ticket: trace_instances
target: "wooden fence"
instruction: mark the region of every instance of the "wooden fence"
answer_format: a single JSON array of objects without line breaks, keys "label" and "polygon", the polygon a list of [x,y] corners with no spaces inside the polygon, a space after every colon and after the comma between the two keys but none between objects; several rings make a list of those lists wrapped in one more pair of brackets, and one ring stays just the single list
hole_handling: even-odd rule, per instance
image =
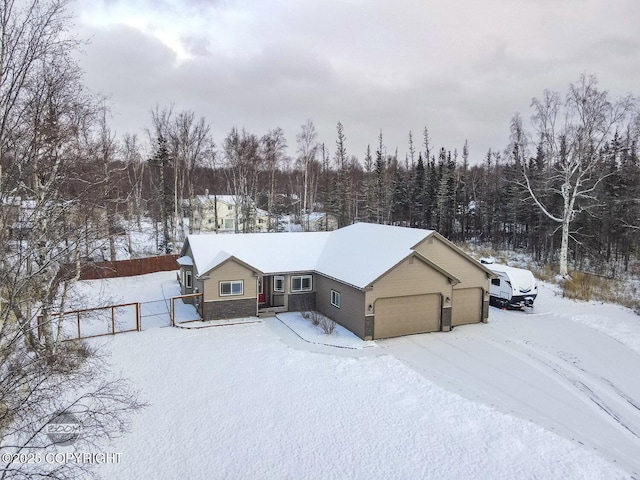
[{"label": "wooden fence", "polygon": [[80,280],[89,280],[122,277],[140,275],[164,271],[171,271],[179,269],[176,261],[179,255],[163,255],[129,260],[97,262],[84,264],[81,268]]}]

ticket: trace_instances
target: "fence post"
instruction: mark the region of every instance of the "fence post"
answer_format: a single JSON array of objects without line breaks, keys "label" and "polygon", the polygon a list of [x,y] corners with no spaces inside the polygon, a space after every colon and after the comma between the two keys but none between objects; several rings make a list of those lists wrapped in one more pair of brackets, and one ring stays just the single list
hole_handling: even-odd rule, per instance
[{"label": "fence post", "polygon": [[175,302],[174,304],[175,299],[173,296],[171,299],[171,306],[170,310],[171,324],[172,327],[175,327]]},{"label": "fence post", "polygon": [[115,310],[113,306],[112,305],[111,309],[112,331],[112,333],[114,336],[116,332],[115,331]]},{"label": "fence post", "polygon": [[136,305],[136,327],[137,331],[140,331],[141,330],[140,319],[140,303],[138,302],[134,305]]},{"label": "fence post", "polygon": [[78,338],[80,341],[81,337],[80,320],[80,312],[77,312],[77,318],[78,334]]}]

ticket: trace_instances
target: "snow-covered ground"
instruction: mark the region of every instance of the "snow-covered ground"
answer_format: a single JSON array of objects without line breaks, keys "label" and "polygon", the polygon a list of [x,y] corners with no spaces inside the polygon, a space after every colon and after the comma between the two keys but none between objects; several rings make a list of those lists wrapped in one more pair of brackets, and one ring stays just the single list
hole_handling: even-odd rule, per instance
[{"label": "snow-covered ground", "polygon": [[277,318],[303,340],[311,344],[334,346],[339,348],[358,349],[377,346],[375,341],[363,341],[350,331],[340,325],[336,324],[335,329],[331,335],[324,334],[320,326],[312,324],[311,320],[305,318],[298,312],[285,312],[277,315]]},{"label": "snow-covered ground", "polygon": [[[136,318],[139,313],[140,326],[141,330],[157,327],[171,326],[171,299],[181,294],[179,285],[176,279],[176,271],[168,271],[136,276],[118,278],[82,281],[76,283],[70,292],[66,311],[78,312],[64,316],[64,332],[68,338],[78,338],[78,316],[80,320],[80,337],[109,334],[113,332],[123,332],[137,329]],[[183,322],[200,318],[194,307],[178,299],[173,302],[175,322]],[[127,306],[112,308],[98,308],[123,304]]]},{"label": "snow-covered ground", "polygon": [[[556,296],[553,286],[543,284],[533,313],[490,309],[490,323],[456,327],[452,332],[410,336],[374,342],[376,348],[358,348],[372,344],[342,335],[328,337],[296,314],[249,323],[201,329],[162,328],[90,340],[112,352],[113,367],[140,387],[150,406],[138,415],[130,433],[116,441],[110,450],[123,453],[121,464],[100,466],[105,478],[213,479],[220,478],[412,478],[589,479],[640,478],[640,317],[618,306],[570,301]],[[137,277],[137,284],[149,292],[163,288],[163,280]],[[348,338],[347,348],[333,347]]]}]

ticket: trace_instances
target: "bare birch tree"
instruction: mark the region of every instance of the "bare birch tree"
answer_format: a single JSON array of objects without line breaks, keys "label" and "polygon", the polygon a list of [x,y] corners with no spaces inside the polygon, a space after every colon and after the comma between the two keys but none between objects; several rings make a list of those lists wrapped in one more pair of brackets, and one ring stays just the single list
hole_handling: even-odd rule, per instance
[{"label": "bare birch tree", "polygon": [[[560,208],[555,210],[541,198],[540,194],[534,189],[525,169],[522,184],[537,207],[552,221],[558,223],[561,231],[561,243],[559,255],[559,273],[563,276],[568,276],[568,254],[572,223],[580,212],[587,211],[598,204],[595,194],[598,185],[604,177],[598,168],[599,151],[619,127],[621,127],[632,111],[635,100],[629,95],[616,99],[610,99],[608,92],[600,90],[596,77],[582,75],[577,82],[569,85],[569,90],[564,99],[557,93],[545,91],[541,99],[534,98],[532,102],[534,113],[531,119],[537,140],[548,162],[549,182],[552,193],[560,197]],[[516,115],[512,120],[511,129],[512,144],[517,144],[522,155],[526,155],[529,139],[524,130],[520,117]]]},{"label": "bare birch tree", "polygon": [[[65,1],[35,0],[20,2],[1,0],[0,5],[0,214],[0,399],[0,451],[13,455],[34,455],[54,448],[44,431],[45,427],[56,413],[73,411],[80,416],[88,434],[77,446],[91,448],[125,430],[130,413],[141,406],[132,390],[121,380],[109,378],[101,359],[82,343],[63,342],[63,330],[56,314],[65,308],[69,286],[78,278],[81,253],[99,238],[99,226],[84,203],[96,188],[84,169],[83,160],[87,158],[87,142],[98,111],[95,101],[84,93],[80,73],[71,56],[78,43],[66,33],[69,20]],[[0,464],[0,478],[74,478],[91,475],[90,466],[74,463],[62,465],[16,462],[11,455]]]},{"label": "bare birch tree", "polygon": [[[129,219],[132,224],[134,220],[139,230],[141,227],[141,220],[143,208],[143,180],[146,163],[143,160],[139,150],[138,140],[136,134],[125,134],[122,141],[121,153],[123,160],[127,166],[127,183],[129,188],[129,192],[127,200],[127,205],[129,209]],[[129,252],[133,254],[131,240],[130,229],[127,229],[129,248]]]},{"label": "bare birch tree", "polygon": [[[176,179],[176,202],[186,201],[186,205],[189,224],[189,233],[192,233],[194,201],[195,197],[194,185],[196,168],[204,164],[214,145],[210,135],[210,127],[203,116],[196,121],[193,111],[184,111],[176,114],[170,133],[174,161],[176,165],[174,174]],[[179,213],[180,225],[185,214]]]},{"label": "bare birch tree", "polygon": [[304,227],[304,230],[309,230],[309,187],[310,179],[309,179],[311,167],[316,160],[317,153],[318,149],[316,128],[312,120],[308,119],[304,125],[302,125],[300,133],[296,137],[298,148],[298,155],[297,163],[303,174],[303,189],[302,193],[301,214],[302,218],[306,219]]},{"label": "bare birch tree", "polygon": [[284,167],[283,163],[286,158],[286,153],[287,143],[282,128],[277,128],[268,132],[262,139],[262,147],[265,166],[269,175],[269,180],[267,196],[267,231],[277,231],[277,218],[275,212],[276,175],[280,169]]},{"label": "bare birch tree", "polygon": [[240,208],[235,208],[235,225],[236,233],[240,232],[240,220],[242,224],[241,233],[249,233],[255,231],[255,200],[257,195],[258,175],[261,165],[260,145],[257,137],[243,129],[240,133],[234,126],[224,141],[224,154],[226,162],[226,172],[228,182],[236,203]]}]

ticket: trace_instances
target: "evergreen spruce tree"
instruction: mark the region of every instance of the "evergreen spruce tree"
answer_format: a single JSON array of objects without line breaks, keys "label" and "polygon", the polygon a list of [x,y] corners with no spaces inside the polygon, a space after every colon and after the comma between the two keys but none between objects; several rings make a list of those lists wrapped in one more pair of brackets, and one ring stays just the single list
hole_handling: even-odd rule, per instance
[{"label": "evergreen spruce tree", "polygon": [[415,169],[413,180],[412,191],[413,209],[415,213],[413,225],[418,228],[427,228],[426,215],[426,211],[427,205],[426,205],[425,172],[425,168],[421,152],[418,156],[418,160]]},{"label": "evergreen spruce tree", "polygon": [[437,229],[438,219],[436,210],[437,202],[436,198],[437,190],[437,185],[439,184],[438,173],[434,157],[431,157],[430,161],[428,161],[428,167],[425,182],[425,188],[423,196],[424,200],[424,228]]},{"label": "evergreen spruce tree", "polygon": [[460,236],[461,240],[466,241],[469,239],[468,234],[470,193],[468,189],[469,161],[469,148],[468,143],[465,139],[465,142],[462,153],[462,163],[458,170],[457,181],[458,185],[456,202],[458,206],[460,215],[459,219],[460,223]]},{"label": "evergreen spruce tree", "polygon": [[415,215],[414,182],[416,163],[415,153],[416,154],[414,145],[412,131],[409,131],[409,150],[408,155],[405,161],[405,180],[406,184],[405,189],[405,196],[406,214],[407,218],[405,220],[408,226],[413,226],[415,223],[414,217]]},{"label": "evergreen spruce tree", "polygon": [[347,162],[347,157],[344,131],[341,122],[337,123],[337,135],[335,159],[337,174],[337,179],[334,200],[335,210],[338,220],[338,228],[348,225],[350,221],[349,210],[349,174]]},{"label": "evergreen spruce tree", "polygon": [[325,143],[321,143],[320,149],[322,160],[322,177],[321,175],[319,198],[323,205],[324,210],[327,216],[327,221],[324,222],[325,231],[329,230],[329,223],[328,219],[329,213],[337,218],[337,208],[335,200],[335,185],[331,178],[333,178],[330,166],[330,156],[325,147]]},{"label": "evergreen spruce tree", "polygon": [[155,186],[155,192],[156,200],[159,206],[162,229],[162,239],[157,248],[165,253],[171,253],[172,249],[171,237],[170,235],[171,227],[170,223],[171,217],[173,195],[171,191],[171,183],[167,177],[167,171],[171,162],[168,148],[167,139],[160,133],[157,139],[157,148],[154,155],[149,161],[150,165],[156,169],[158,173],[158,180]]},{"label": "evergreen spruce tree", "polygon": [[364,170],[363,189],[362,194],[363,204],[361,208],[362,218],[365,222],[371,222],[375,221],[374,209],[375,197],[375,189],[374,166],[370,146],[368,145],[364,160]]}]

